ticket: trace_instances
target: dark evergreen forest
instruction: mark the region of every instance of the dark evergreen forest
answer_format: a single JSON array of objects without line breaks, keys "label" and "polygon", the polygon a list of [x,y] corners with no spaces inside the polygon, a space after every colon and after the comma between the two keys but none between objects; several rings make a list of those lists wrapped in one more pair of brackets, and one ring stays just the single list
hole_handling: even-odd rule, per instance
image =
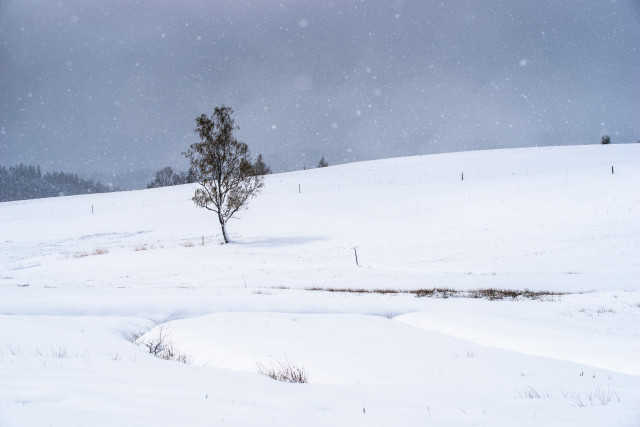
[{"label": "dark evergreen forest", "polygon": [[21,164],[14,167],[7,168],[0,166],[0,202],[72,195],[109,192],[115,190],[96,182],[90,180],[81,179],[75,174],[60,172],[48,172],[43,174],[39,166]]}]

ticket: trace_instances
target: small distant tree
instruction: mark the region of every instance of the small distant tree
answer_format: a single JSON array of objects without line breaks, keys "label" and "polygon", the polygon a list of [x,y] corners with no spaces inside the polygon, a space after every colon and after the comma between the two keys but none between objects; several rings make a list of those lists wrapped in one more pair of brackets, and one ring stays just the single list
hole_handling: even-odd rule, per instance
[{"label": "small distant tree", "polygon": [[174,172],[171,167],[166,167],[156,172],[155,178],[152,182],[148,184],[147,188],[155,188],[169,186],[173,185]]},{"label": "small distant tree", "polygon": [[329,166],[328,162],[326,161],[324,157],[321,157],[320,161],[318,163],[317,167],[320,168]]},{"label": "small distant tree", "polygon": [[603,135],[601,139],[601,144],[609,144],[611,143],[610,138],[608,135]]},{"label": "small distant tree", "polygon": [[257,158],[253,164],[253,174],[256,175],[260,175],[258,176],[265,175],[273,173],[272,172],[271,168],[263,161],[262,154],[258,154]]},{"label": "small distant tree", "polygon": [[254,174],[248,146],[234,137],[232,133],[240,128],[234,126],[233,109],[223,106],[215,108],[210,118],[203,114],[195,120],[197,125],[195,132],[199,135],[200,141],[191,145],[188,151],[182,154],[189,159],[196,181],[200,185],[192,199],[196,205],[216,213],[221,227],[224,242],[229,243],[226,227],[227,221],[243,208],[245,208],[250,198],[255,197],[263,186],[263,176]]}]

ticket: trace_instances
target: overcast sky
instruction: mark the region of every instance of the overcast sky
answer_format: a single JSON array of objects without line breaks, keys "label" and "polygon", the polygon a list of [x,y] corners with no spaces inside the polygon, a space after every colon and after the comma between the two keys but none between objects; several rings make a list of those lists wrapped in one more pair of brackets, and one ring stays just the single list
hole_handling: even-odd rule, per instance
[{"label": "overcast sky", "polygon": [[602,134],[610,134],[613,144],[640,141],[640,0],[434,1],[351,1],[91,0],[0,0],[0,164],[7,166],[21,163],[40,164],[44,170],[117,173],[140,169],[155,170],[167,165],[186,170],[188,162],[179,154],[197,139],[194,118],[222,104],[233,107],[240,138],[278,172],[316,165],[322,155],[332,164],[388,157],[463,150],[544,145],[598,144]]}]

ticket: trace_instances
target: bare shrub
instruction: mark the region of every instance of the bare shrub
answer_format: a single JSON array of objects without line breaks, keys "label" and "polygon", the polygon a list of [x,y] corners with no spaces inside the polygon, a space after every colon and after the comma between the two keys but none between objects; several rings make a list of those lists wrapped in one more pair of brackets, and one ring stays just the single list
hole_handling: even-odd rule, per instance
[{"label": "bare shrub", "polygon": [[[156,324],[155,329],[157,330],[157,334],[152,337],[148,337],[140,342],[141,337],[136,340],[137,343],[148,349],[149,353],[157,356],[158,354],[162,352],[164,348],[167,344],[168,340],[167,340],[169,333],[167,325],[168,318],[159,322],[154,320],[152,321]],[[143,336],[148,335],[146,332]]]},{"label": "bare shrub", "polygon": [[300,366],[287,360],[284,362],[278,361],[272,362],[268,367],[261,363],[257,364],[258,373],[265,375],[275,380],[283,382],[294,383],[308,383],[308,374],[304,367]]},{"label": "bare shrub", "polygon": [[144,334],[150,330],[151,329],[146,329],[148,330],[141,330],[134,332],[132,332],[130,338],[129,336],[129,341],[131,341],[133,343],[138,343],[138,341]]},{"label": "bare shrub", "polygon": [[148,249],[146,244],[141,244],[143,245],[139,245],[135,247],[135,251],[144,251]]},{"label": "bare shrub", "polygon": [[[176,350],[169,339],[170,331],[167,323],[171,317],[171,316],[161,321],[152,321],[155,323],[155,327],[149,331],[133,333],[131,339],[135,343],[147,349],[149,353],[161,359],[178,361],[185,364],[189,363],[189,357],[185,353],[181,353]],[[149,337],[149,332],[153,331],[155,329],[157,333]]]},{"label": "bare shrub", "polygon": [[187,242],[183,242],[182,245],[184,247],[193,247],[195,246],[193,242],[189,241],[185,241]]}]

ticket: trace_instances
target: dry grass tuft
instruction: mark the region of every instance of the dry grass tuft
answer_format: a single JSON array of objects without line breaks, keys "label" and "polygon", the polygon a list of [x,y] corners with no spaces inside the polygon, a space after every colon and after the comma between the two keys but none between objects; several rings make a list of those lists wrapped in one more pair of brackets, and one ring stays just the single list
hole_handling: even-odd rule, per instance
[{"label": "dry grass tuft", "polygon": [[91,253],[85,252],[78,252],[72,255],[74,259],[75,258],[80,258],[87,257],[91,255],[101,255],[109,253],[109,249],[105,248],[95,248]]},{"label": "dry grass tuft", "polygon": [[522,392],[517,392],[517,397],[525,399],[544,399],[554,397],[548,392],[540,392],[528,384]]},{"label": "dry grass tuft", "polygon": [[258,373],[265,375],[275,380],[290,383],[308,383],[308,374],[305,368],[287,360],[286,362],[276,361],[275,366],[273,363],[268,367],[261,363],[257,364]]},{"label": "dry grass tuft", "polygon": [[571,397],[573,401],[578,407],[597,406],[605,406],[615,401],[620,402],[621,399],[617,393],[608,389],[606,391],[597,386],[595,391],[591,393],[584,392],[584,397],[578,394],[574,393]]}]

